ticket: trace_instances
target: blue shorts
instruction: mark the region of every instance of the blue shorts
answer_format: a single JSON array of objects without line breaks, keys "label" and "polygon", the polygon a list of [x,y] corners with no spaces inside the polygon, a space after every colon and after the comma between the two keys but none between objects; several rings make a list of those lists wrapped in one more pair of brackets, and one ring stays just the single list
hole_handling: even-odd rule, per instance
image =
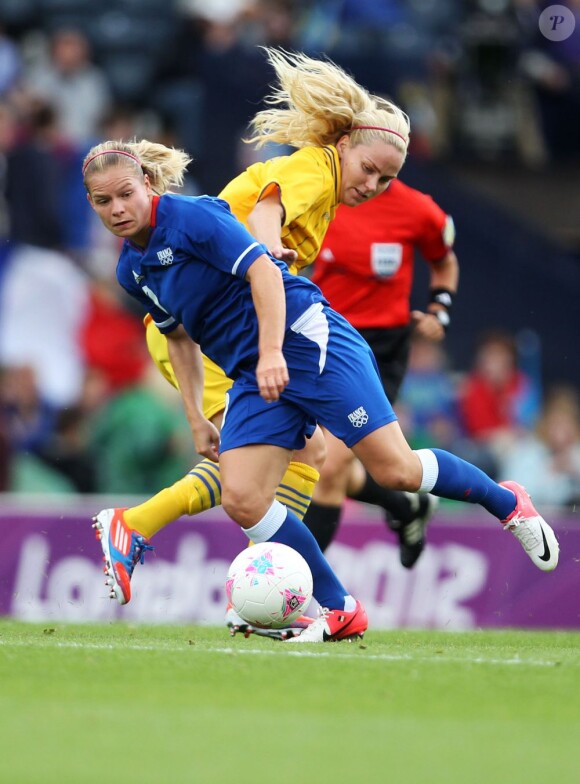
[{"label": "blue shorts", "polygon": [[369,346],[354,328],[338,313],[319,304],[298,320],[286,334],[283,351],[288,367],[290,382],[278,401],[269,404],[261,398],[256,381],[255,368],[242,370],[228,393],[220,443],[220,452],[252,444],[271,444],[292,450],[301,450],[319,423],[350,447],[375,430],[397,419],[384,391],[373,354]]}]

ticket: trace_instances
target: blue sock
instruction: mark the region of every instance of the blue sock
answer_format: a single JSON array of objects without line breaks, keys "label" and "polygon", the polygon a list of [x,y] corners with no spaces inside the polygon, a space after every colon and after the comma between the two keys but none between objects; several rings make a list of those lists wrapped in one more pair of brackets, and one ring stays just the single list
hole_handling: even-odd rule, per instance
[{"label": "blue sock", "polygon": [[333,609],[345,609],[345,598],[350,595],[335,574],[310,531],[306,526],[293,512],[288,509],[286,519],[269,540],[290,546],[302,555],[309,565],[313,576],[314,597],[321,606]]},{"label": "blue sock", "polygon": [[499,485],[477,467],[448,452],[438,449],[431,449],[436,458],[439,470],[438,477],[431,491],[434,495],[453,500],[457,500],[475,504],[480,504],[488,511],[500,520],[507,518],[515,508],[515,497],[513,492]]}]

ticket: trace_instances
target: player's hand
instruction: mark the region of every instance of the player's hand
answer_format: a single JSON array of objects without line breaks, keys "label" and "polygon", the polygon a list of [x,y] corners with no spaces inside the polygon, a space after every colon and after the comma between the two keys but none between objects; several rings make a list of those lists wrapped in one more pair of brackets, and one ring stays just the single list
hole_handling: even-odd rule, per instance
[{"label": "player's hand", "polygon": [[219,432],[213,423],[208,420],[203,420],[196,424],[191,426],[195,449],[198,454],[218,463],[219,445]]},{"label": "player's hand", "polygon": [[289,376],[285,359],[280,350],[272,350],[261,353],[257,366],[256,373],[256,377],[261,396],[268,402],[277,401],[289,382]]},{"label": "player's hand", "polygon": [[298,259],[298,255],[297,251],[287,248],[281,244],[269,248],[270,254],[275,258],[279,260],[284,261],[289,267]]}]

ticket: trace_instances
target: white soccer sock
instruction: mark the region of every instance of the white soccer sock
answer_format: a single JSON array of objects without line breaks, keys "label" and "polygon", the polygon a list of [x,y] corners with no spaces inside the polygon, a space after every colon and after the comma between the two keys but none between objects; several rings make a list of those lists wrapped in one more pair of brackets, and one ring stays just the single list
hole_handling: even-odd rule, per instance
[{"label": "white soccer sock", "polygon": [[436,484],[439,473],[439,467],[436,455],[429,449],[421,449],[417,450],[414,450],[421,462],[423,470],[423,474],[419,492],[430,492]]},{"label": "white soccer sock", "polygon": [[286,507],[275,499],[271,506],[261,520],[251,528],[243,529],[245,533],[252,542],[256,543],[260,543],[268,541],[272,538],[282,525],[286,519],[287,513]]}]

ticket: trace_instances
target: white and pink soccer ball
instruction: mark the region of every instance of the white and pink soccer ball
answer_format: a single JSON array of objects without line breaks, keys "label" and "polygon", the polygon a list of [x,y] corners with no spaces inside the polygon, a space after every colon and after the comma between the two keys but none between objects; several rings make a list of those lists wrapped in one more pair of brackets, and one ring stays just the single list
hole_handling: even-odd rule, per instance
[{"label": "white and pink soccer ball", "polygon": [[226,591],[228,599],[236,613],[249,624],[265,628],[285,628],[305,612],[312,598],[313,586],[312,574],[306,561],[297,551],[283,544],[269,542],[253,545],[245,549],[234,559],[229,568],[226,581]]}]

